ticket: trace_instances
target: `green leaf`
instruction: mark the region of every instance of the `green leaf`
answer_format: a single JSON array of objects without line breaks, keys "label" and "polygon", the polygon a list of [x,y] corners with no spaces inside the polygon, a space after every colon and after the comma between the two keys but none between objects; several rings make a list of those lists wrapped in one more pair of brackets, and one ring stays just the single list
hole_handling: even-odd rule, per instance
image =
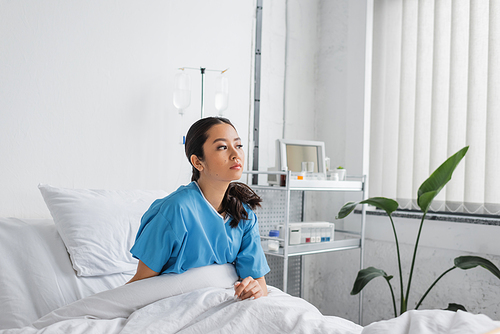
[{"label": "green leaf", "polygon": [[385,211],[389,215],[398,208],[398,203],[394,200],[383,197],[373,197],[362,201],[354,202],[347,202],[340,210],[336,218],[337,219],[342,219],[348,216],[355,208],[359,204],[367,204],[372,205],[376,207]]},{"label": "green leaf", "polygon": [[355,202],[349,201],[351,202],[348,202],[341,208],[336,217],[336,219],[342,219],[348,216],[355,208],[360,202]]},{"label": "green leaf", "polygon": [[432,201],[442,189],[450,180],[454,171],[467,152],[469,147],[466,146],[450,157],[434,171],[428,179],[423,182],[418,191],[418,196],[417,203],[423,212],[427,212],[428,209]]},{"label": "green leaf", "polygon": [[453,311],[454,312],[458,312],[456,311],[461,310],[467,312],[467,311],[464,306],[459,304],[453,303],[449,303],[447,308],[445,310]]},{"label": "green leaf", "polygon": [[[421,208],[422,211],[425,212],[429,209],[428,208],[433,200],[437,195],[439,191],[428,191],[430,192],[423,193],[418,199],[418,203]],[[425,207],[420,206],[420,202],[421,204],[422,202]]]},{"label": "green leaf", "polygon": [[477,266],[481,266],[489,271],[498,278],[500,279],[500,270],[490,261],[484,258],[475,256],[461,256],[454,259],[454,263],[456,267],[465,270],[473,268]]},{"label": "green leaf", "polygon": [[351,295],[355,295],[359,293],[372,279],[382,276],[388,281],[394,277],[392,275],[388,275],[382,270],[373,267],[369,267],[359,271],[355,281],[351,292],[350,293]]},{"label": "green leaf", "polygon": [[385,211],[389,215],[396,210],[397,210],[398,206],[398,202],[392,199],[390,199],[383,197],[373,197],[366,200],[360,202],[360,204],[367,204],[372,205],[376,207]]}]

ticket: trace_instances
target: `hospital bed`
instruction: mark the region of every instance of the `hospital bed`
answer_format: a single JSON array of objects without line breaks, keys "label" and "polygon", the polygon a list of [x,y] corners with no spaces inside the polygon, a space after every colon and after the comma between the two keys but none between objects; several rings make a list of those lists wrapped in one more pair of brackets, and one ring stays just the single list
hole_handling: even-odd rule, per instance
[{"label": "hospital bed", "polygon": [[125,285],[134,273],[136,263],[128,251],[138,228],[140,217],[154,199],[166,196],[162,191],[117,191],[57,188],[41,184],[40,189],[53,219],[0,218],[0,334],[37,333],[241,333],[475,333],[500,332],[500,323],[484,315],[440,310],[409,311],[397,318],[376,322],[364,327],[339,317],[322,315],[313,305],[302,299],[287,294],[269,285],[269,296],[253,300],[235,300],[233,285],[237,279],[233,264],[215,265],[192,269],[180,275],[163,275]]}]

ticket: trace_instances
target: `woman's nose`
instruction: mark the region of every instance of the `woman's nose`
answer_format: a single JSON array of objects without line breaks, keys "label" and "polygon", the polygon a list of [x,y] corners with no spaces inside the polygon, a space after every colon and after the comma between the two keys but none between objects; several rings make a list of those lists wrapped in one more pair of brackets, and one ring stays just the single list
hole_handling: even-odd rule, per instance
[{"label": "woman's nose", "polygon": [[231,153],[231,159],[234,160],[238,159],[239,157],[238,153],[237,151],[233,149]]},{"label": "woman's nose", "polygon": [[231,154],[231,159],[234,160],[238,159],[241,160],[240,153],[235,147],[232,147]]}]

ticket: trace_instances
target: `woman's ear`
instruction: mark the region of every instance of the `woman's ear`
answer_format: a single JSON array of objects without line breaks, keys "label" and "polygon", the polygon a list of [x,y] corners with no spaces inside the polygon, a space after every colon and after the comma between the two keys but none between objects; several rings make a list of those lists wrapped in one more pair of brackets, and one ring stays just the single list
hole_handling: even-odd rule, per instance
[{"label": "woman's ear", "polygon": [[197,170],[201,172],[203,169],[203,165],[201,161],[197,156],[193,154],[190,158],[191,163]]}]

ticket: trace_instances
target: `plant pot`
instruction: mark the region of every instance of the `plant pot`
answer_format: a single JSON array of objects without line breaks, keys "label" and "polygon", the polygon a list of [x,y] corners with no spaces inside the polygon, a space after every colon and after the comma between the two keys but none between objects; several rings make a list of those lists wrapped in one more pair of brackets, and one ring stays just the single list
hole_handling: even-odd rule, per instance
[{"label": "plant pot", "polygon": [[335,169],[334,171],[337,176],[336,178],[334,174],[334,179],[338,179],[338,181],[345,181],[346,179],[346,169]]}]

